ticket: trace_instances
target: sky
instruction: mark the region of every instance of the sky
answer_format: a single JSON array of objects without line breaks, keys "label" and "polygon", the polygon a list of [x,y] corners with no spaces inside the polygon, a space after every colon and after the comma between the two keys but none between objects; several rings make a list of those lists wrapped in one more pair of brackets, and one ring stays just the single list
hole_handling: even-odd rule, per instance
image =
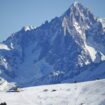
[{"label": "sky", "polygon": [[[75,0],[0,0],[0,41],[2,41],[4,40],[13,33],[19,31],[23,26],[27,26],[31,25],[37,27],[44,23],[46,20],[50,21],[52,19],[57,16],[61,16],[70,6]],[[93,12],[95,16],[105,18],[105,0],[76,0],[81,3],[86,7],[90,8]]]}]

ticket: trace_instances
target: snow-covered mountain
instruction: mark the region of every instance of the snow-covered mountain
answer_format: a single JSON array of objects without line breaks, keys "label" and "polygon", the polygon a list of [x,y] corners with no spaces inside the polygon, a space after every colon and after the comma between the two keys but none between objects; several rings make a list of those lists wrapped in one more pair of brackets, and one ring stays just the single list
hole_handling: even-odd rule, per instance
[{"label": "snow-covered mountain", "polygon": [[0,95],[0,102],[6,102],[7,104],[8,105],[105,105],[105,78],[104,80],[100,80],[88,82],[77,83],[69,84],[63,84],[51,85],[41,86],[25,88],[21,89],[24,91],[18,92],[1,92]]},{"label": "snow-covered mountain", "polygon": [[97,78],[105,78],[105,68],[104,70],[105,64],[105,30],[102,19],[94,16],[90,9],[86,8],[82,5],[80,3],[74,2],[70,7],[62,16],[54,18],[49,22],[47,21],[39,27],[35,28],[32,26],[28,26],[24,27],[19,31],[15,33],[14,33],[6,40],[0,44],[0,77],[9,82],[13,82],[18,86],[28,86],[46,84],[52,84],[65,82],[84,81],[89,80],[93,80]]}]

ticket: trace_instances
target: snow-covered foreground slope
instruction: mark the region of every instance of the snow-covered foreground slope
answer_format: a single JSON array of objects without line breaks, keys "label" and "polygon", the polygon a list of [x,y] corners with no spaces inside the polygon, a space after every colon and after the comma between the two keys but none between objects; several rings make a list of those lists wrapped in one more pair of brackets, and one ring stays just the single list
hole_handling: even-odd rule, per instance
[{"label": "snow-covered foreground slope", "polygon": [[8,105],[105,105],[105,79],[101,80],[100,80],[85,82],[80,83],[66,84],[50,85],[34,87],[24,88],[23,91],[19,92],[1,92],[0,95],[0,102],[4,102],[4,100],[7,104]]}]

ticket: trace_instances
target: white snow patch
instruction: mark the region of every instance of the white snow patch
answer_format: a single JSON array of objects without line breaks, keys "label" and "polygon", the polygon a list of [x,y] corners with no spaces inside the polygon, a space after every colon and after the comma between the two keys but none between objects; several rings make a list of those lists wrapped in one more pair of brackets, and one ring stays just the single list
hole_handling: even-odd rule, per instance
[{"label": "white snow patch", "polygon": [[10,83],[5,80],[2,78],[0,78],[0,92],[3,91],[8,91],[10,88],[15,87],[15,83]]},{"label": "white snow patch", "polygon": [[8,64],[7,60],[3,57],[1,55],[0,59],[1,61],[1,65],[2,65],[7,69],[8,68]]},{"label": "white snow patch", "polygon": [[24,25],[23,30],[27,31],[35,29],[35,27],[33,26],[25,26]]},{"label": "white snow patch", "polygon": [[11,43],[10,45],[13,50],[14,48],[14,46],[12,42]]},{"label": "white snow patch", "polygon": [[81,36],[82,32],[82,31],[80,26],[75,20],[73,24],[77,31],[78,31]]},{"label": "white snow patch", "polygon": [[93,62],[94,60],[96,63],[102,61],[104,61],[105,59],[105,46],[101,45],[103,44],[97,43],[92,39],[94,38],[89,37],[85,43],[85,46],[88,51],[89,52]]},{"label": "white snow patch", "polygon": [[0,44],[0,49],[9,50],[10,50],[7,45],[3,44]]},{"label": "white snow patch", "polygon": [[64,37],[66,34],[67,29],[70,29],[68,27],[68,23],[66,18],[64,17],[62,24],[62,26],[64,29]]},{"label": "white snow patch", "polygon": [[98,21],[102,23],[103,28],[105,28],[105,18],[98,18]]},{"label": "white snow patch", "polygon": [[89,53],[93,62],[95,61],[97,52],[94,48],[86,44],[85,45],[86,49]]},{"label": "white snow patch", "polygon": [[54,71],[53,74],[53,76],[59,76],[61,74],[65,74],[63,73],[65,72],[61,71],[57,70],[59,71]]}]

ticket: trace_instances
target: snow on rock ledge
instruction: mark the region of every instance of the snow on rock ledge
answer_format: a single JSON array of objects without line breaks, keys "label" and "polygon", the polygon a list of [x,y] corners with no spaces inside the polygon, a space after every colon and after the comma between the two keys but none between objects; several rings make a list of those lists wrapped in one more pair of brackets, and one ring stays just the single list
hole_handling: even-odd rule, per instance
[{"label": "snow on rock ledge", "polygon": [[13,83],[9,83],[5,80],[2,78],[0,78],[0,92],[3,91],[7,91],[13,87],[15,87],[15,84]]},{"label": "snow on rock ledge", "polygon": [[35,27],[33,26],[24,26],[22,29],[22,30],[27,31],[35,29]]},{"label": "snow on rock ledge", "polygon": [[0,44],[0,49],[9,50],[10,50],[7,45],[3,44]]}]

